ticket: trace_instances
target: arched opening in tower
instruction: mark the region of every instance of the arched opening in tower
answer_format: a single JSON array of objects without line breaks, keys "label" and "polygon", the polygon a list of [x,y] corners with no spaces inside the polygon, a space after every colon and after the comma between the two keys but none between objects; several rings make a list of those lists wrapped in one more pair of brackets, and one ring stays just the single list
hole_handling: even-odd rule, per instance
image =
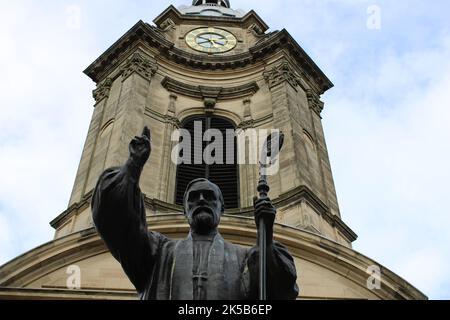
[{"label": "arched opening in tower", "polygon": [[[226,209],[230,209],[239,208],[240,203],[239,194],[239,170],[237,158],[237,140],[235,134],[235,125],[227,119],[215,116],[208,116],[203,115],[189,118],[182,123],[182,129],[186,129],[189,133],[190,139],[190,155],[183,154],[184,150],[180,150],[179,157],[184,159],[189,158],[188,162],[179,164],[177,168],[175,204],[183,205],[183,198],[188,184],[193,180],[199,178],[204,178],[208,179],[220,187],[223,193]],[[211,165],[205,154],[211,154],[215,161]],[[211,148],[212,144],[222,146],[222,148]],[[220,131],[221,141],[217,139]],[[212,132],[213,133],[209,138],[207,134]],[[182,138],[180,138],[180,143],[182,142]]]}]

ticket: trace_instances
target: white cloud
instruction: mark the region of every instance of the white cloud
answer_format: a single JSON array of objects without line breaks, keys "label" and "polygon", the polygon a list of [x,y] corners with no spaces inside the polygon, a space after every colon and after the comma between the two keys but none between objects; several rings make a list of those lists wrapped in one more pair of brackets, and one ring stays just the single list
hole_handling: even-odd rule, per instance
[{"label": "white cloud", "polygon": [[[361,83],[368,85],[369,98],[358,100],[358,91],[352,90],[347,94],[346,88],[339,89],[327,99],[328,108],[324,119],[343,217],[361,236],[355,247],[397,272],[432,297],[449,297],[450,288],[444,293],[440,285],[448,275],[444,272],[433,272],[433,264],[441,266],[443,261],[450,266],[450,255],[448,251],[450,236],[443,227],[450,225],[450,216],[445,204],[448,192],[450,153],[450,105],[450,62],[448,58],[450,51],[448,38],[443,38],[440,46],[436,50],[402,54],[390,54],[388,59],[377,68],[376,81],[372,81],[374,74],[359,75],[357,87],[362,87]],[[427,252],[431,254],[434,260],[418,259]],[[422,272],[427,274],[420,277],[414,276]],[[384,99],[376,98],[385,93]]]},{"label": "white cloud", "polygon": [[[366,28],[367,8],[374,1],[308,0],[264,1],[254,0],[242,2],[234,0],[231,5],[236,8],[255,9],[273,29],[286,28],[337,85],[325,97],[324,124],[343,218],[360,236],[354,247],[396,272],[434,298],[450,298],[448,267],[450,260],[447,245],[450,241],[446,229],[450,222],[446,205],[449,175],[450,102],[450,44],[447,23],[448,1],[435,1],[433,6],[421,1],[376,1],[382,10],[381,31],[370,31]],[[0,264],[52,238],[54,232],[47,223],[66,209],[92,111],[93,101],[90,94],[94,84],[80,72],[139,19],[150,21],[171,3],[175,5],[188,4],[188,0],[159,2],[143,1],[126,1],[105,5],[105,1],[40,1],[24,1],[0,1],[0,129],[0,166],[2,170],[0,189]],[[80,6],[79,28],[68,28],[68,5]]]},{"label": "white cloud", "polygon": [[46,8],[34,3],[10,3],[5,10],[0,10],[0,28],[2,37],[0,44],[2,77],[0,77],[0,87],[2,91],[0,97],[0,166],[2,170],[0,193],[1,216],[10,233],[11,241],[5,242],[0,259],[0,264],[53,238],[53,231],[47,223],[66,209],[80,154],[84,137],[87,130],[89,116],[92,111],[92,100],[89,94],[93,84],[80,73],[89,60],[86,56],[90,51],[80,39],[91,39],[88,33],[81,35],[64,28],[64,7],[57,7]]},{"label": "white cloud", "polygon": [[433,292],[438,297],[448,297],[450,281],[448,279],[448,275],[449,269],[448,265],[449,257],[442,254],[441,247],[436,248],[430,247],[424,248],[415,248],[398,264],[397,268],[401,270],[406,279],[412,279],[426,292]]}]

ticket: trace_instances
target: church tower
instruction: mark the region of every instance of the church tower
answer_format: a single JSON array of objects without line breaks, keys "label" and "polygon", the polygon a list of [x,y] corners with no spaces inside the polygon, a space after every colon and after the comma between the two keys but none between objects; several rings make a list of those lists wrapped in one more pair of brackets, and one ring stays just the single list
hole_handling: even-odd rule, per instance
[{"label": "church tower", "polygon": [[[224,194],[226,210],[220,229],[225,239],[241,245],[252,246],[257,242],[252,206],[258,182],[258,166],[254,164],[179,164],[172,161],[174,148],[179,143],[172,138],[175,130],[184,129],[192,132],[197,123],[203,132],[208,129],[244,131],[250,129],[280,129],[285,135],[285,143],[279,159],[279,172],[269,178],[270,196],[278,210],[274,237],[288,247],[296,261],[301,299],[422,299],[427,298],[404,280],[372,260],[352,250],[352,243],[358,238],[343,220],[340,213],[321,119],[324,104],[319,97],[334,85],[286,30],[268,32],[269,27],[253,10],[247,13],[231,8],[229,0],[194,0],[191,6],[169,7],[156,18],[153,25],[139,21],[84,71],[96,84],[94,110],[71,196],[68,209],[50,222],[55,231],[54,240],[10,262],[0,269],[0,298],[46,298],[132,299],[136,297],[133,287],[96,232],[92,222],[90,206],[93,190],[100,175],[105,169],[124,164],[128,157],[128,144],[147,124],[152,130],[153,151],[141,177],[141,189],[144,194],[149,228],[173,238],[184,238],[190,229],[182,213],[181,199],[187,184],[194,178],[207,177],[220,186]],[[369,270],[378,267],[382,274],[379,289],[368,288]],[[241,152],[239,144],[235,141],[234,158]]]}]

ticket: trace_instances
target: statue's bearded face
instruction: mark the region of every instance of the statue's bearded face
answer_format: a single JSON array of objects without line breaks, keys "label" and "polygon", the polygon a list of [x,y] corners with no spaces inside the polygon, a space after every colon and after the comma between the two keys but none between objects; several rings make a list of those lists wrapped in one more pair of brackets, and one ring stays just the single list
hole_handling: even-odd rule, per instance
[{"label": "statue's bearded face", "polygon": [[185,197],[185,212],[192,230],[196,233],[201,234],[207,234],[214,230],[218,227],[223,210],[223,202],[220,190],[217,186],[208,181],[199,181],[190,186]]}]

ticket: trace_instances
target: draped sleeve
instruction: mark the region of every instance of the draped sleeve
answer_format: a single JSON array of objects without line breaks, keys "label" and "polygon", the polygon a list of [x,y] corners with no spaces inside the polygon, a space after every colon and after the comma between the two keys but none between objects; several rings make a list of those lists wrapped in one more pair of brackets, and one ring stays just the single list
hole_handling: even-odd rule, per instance
[{"label": "draped sleeve", "polygon": [[157,232],[148,232],[144,200],[137,182],[133,178],[127,165],[119,168],[112,168],[105,171],[100,177],[94,192],[92,203],[93,220],[97,230],[114,257],[122,266],[125,273],[141,295],[150,284],[161,246],[169,240]]},{"label": "draped sleeve", "polygon": [[[295,263],[293,258],[285,247],[281,244],[275,241],[267,249],[267,292],[268,300],[293,300],[297,298],[299,293],[299,289],[297,285],[297,275]],[[255,247],[250,250],[248,255],[247,266],[249,273],[249,291],[248,295],[250,299],[254,300],[258,299],[259,277],[259,247]]]}]

